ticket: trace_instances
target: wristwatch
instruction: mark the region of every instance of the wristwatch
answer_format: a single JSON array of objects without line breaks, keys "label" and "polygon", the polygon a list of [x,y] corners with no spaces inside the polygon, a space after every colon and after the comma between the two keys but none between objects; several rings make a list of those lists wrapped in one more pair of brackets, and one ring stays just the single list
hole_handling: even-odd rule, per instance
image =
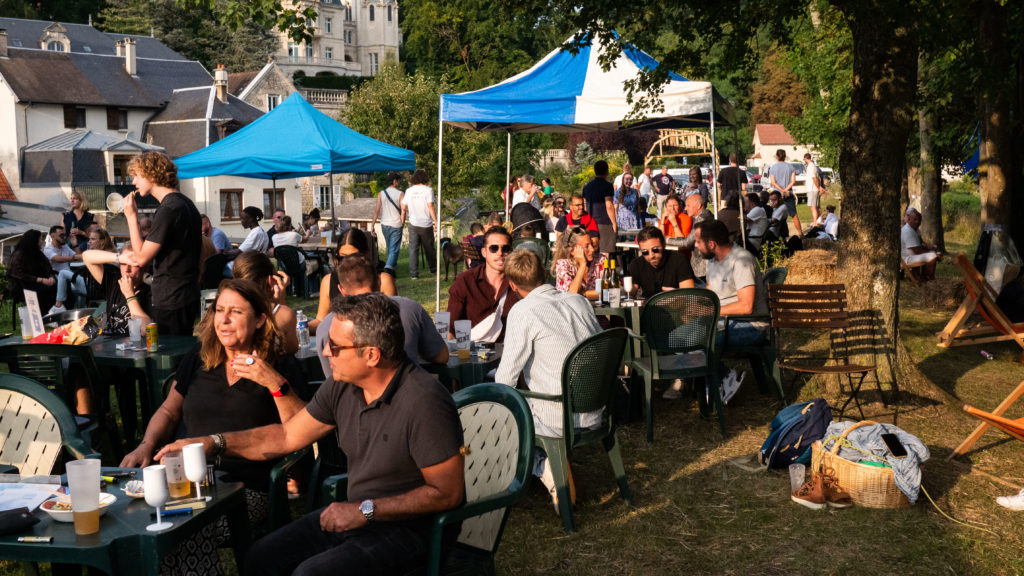
[{"label": "wristwatch", "polygon": [[375,504],[372,499],[368,499],[361,502],[359,506],[359,509],[366,519],[368,523],[374,521]]},{"label": "wristwatch", "polygon": [[271,395],[274,397],[282,397],[288,394],[290,388],[290,383],[286,380],[282,382],[277,391],[271,391]]}]

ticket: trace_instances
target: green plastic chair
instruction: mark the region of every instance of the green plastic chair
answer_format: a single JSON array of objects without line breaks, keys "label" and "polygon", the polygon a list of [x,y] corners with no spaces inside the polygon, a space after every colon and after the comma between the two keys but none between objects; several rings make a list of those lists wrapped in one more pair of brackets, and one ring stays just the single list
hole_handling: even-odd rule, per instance
[{"label": "green plastic chair", "polygon": [[658,293],[646,301],[641,316],[641,327],[650,355],[633,359],[630,365],[644,380],[644,396],[648,443],[653,442],[652,380],[703,377],[705,381],[704,394],[695,389],[701,416],[709,416],[712,404],[717,413],[721,431],[725,436],[725,417],[719,389],[718,358],[714,345],[720,306],[718,295],[707,289],[678,289]]},{"label": "green plastic chair", "polygon": [[[427,573],[433,576],[440,574],[494,574],[493,559],[509,514],[509,507],[516,503],[522,494],[530,475],[534,437],[533,421],[528,404],[513,388],[497,383],[483,383],[456,392],[453,397],[459,412],[464,434],[466,496],[464,504],[458,508],[435,515],[433,519]],[[348,475],[335,475],[324,480],[324,493],[330,495],[332,501],[344,501]],[[442,557],[442,536],[444,527],[459,522],[463,523],[455,546],[446,559]]]},{"label": "green plastic chair", "polygon": [[[725,331],[721,353],[733,353],[747,358],[761,393],[766,394],[770,393],[773,384],[778,394],[780,401],[785,401],[785,394],[783,389],[776,350],[767,334],[763,344],[748,346],[729,345],[729,334],[732,323],[739,321],[761,321],[767,324],[771,321],[770,313],[765,315],[739,315],[723,316]],[[787,267],[779,266],[765,271],[762,280],[766,300],[770,285],[783,284],[788,274]]]},{"label": "green plastic chair", "polygon": [[[629,334],[626,328],[613,328],[599,333],[579,343],[566,358],[562,372],[562,393],[558,395],[542,394],[526,390],[519,390],[520,394],[528,398],[561,402],[563,415],[563,438],[536,436],[536,444],[545,451],[550,461],[558,498],[559,511],[566,532],[573,532],[575,529],[569,485],[569,471],[568,458],[574,448],[601,441],[608,455],[622,496],[628,504],[632,499],[622,460],[615,425],[610,407],[623,353]],[[603,410],[602,424],[596,429],[579,429],[574,427],[573,414]]]},{"label": "green plastic chair", "polygon": [[14,467],[23,475],[49,475],[63,452],[75,459],[100,458],[80,435],[75,418],[61,399],[43,385],[23,376],[9,373],[0,373],[0,465]]}]

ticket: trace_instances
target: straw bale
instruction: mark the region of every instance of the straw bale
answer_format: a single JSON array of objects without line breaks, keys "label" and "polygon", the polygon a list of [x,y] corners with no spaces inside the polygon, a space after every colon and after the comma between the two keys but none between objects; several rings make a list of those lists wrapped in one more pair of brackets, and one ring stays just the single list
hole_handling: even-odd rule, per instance
[{"label": "straw bale", "polygon": [[793,284],[829,284],[837,282],[837,253],[830,250],[816,249],[798,251],[782,263],[788,269],[786,283]]},{"label": "straw bale", "polygon": [[952,310],[958,307],[966,294],[966,288],[964,282],[958,278],[940,277],[917,286],[909,282],[901,283],[901,290],[905,291],[912,300],[915,307],[944,311]]}]

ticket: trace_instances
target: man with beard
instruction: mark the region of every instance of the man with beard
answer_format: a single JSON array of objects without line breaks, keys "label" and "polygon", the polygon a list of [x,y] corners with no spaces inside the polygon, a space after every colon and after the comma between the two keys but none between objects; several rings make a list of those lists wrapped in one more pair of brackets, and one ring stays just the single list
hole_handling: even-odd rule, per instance
[{"label": "man with beard", "polygon": [[647,226],[641,230],[637,237],[641,258],[634,258],[628,267],[629,275],[634,278],[635,285],[642,289],[643,297],[647,298],[666,290],[694,287],[694,276],[688,257],[677,251],[667,251],[665,247],[665,235],[655,226]]}]

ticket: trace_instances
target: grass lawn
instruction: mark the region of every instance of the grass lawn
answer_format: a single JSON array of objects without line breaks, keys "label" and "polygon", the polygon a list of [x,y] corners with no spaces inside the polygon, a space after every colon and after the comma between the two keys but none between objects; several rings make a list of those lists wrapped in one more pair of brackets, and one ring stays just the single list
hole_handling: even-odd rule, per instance
[{"label": "grass lawn", "polygon": [[[923,485],[942,511],[957,520],[985,527],[985,531],[954,522],[936,510],[923,493],[913,508],[894,510],[853,509],[813,511],[790,502],[786,472],[746,472],[728,463],[728,459],[757,451],[768,432],[767,424],[780,407],[774,398],[759,395],[751,376],[727,409],[727,435],[723,440],[716,421],[700,418],[694,400],[663,401],[657,388],[655,401],[655,444],[646,444],[642,421],[628,423],[618,432],[634,503],[628,507],[618,495],[608,460],[598,447],[579,451],[572,459],[578,497],[575,512],[578,532],[566,535],[543,487],[533,480],[520,503],[513,508],[496,559],[498,574],[709,574],[740,575],[939,574],[1004,575],[1024,574],[1024,515],[998,507],[993,498],[1017,491],[971,469],[991,474],[1019,487],[1024,484],[1024,445],[993,431],[985,435],[968,455],[951,464],[945,458],[978,423],[960,410],[964,402],[990,410],[1024,377],[1017,346],[1011,342],[983,346],[996,357],[990,361],[979,355],[980,345],[948,349],[936,348],[934,335],[952,315],[950,304],[904,282],[901,292],[901,329],[904,342],[923,374],[951,397],[942,404],[907,395],[899,407],[899,426],[923,439],[933,454],[923,467]],[[434,310],[434,276],[422,275],[415,283],[408,279],[406,250],[399,264],[399,292]],[[811,381],[794,394],[801,400],[824,396],[834,403],[839,395],[834,381]],[[891,423],[893,410],[876,401],[865,406],[867,416]],[[938,267],[941,278],[957,276],[952,264],[945,262]],[[951,251],[973,252],[973,247],[946,242]],[[1006,414],[1011,418],[1024,417],[1024,402]],[[7,563],[0,574],[16,574],[17,567]],[[296,302],[313,313],[317,302]],[[448,282],[442,282],[442,308],[446,303]],[[877,401],[869,389],[861,396]],[[801,219],[808,208],[800,205]]]}]

